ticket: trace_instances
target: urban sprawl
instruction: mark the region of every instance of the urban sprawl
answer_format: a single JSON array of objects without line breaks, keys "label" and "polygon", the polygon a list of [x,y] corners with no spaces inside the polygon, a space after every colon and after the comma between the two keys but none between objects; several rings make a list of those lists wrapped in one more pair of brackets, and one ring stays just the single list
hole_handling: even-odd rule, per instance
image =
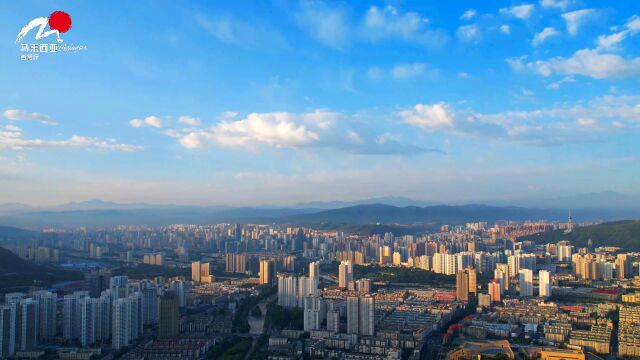
[{"label": "urban sprawl", "polygon": [[0,358],[35,359],[178,359],[346,359],[350,360],[449,359],[596,359],[611,356],[640,357],[640,279],[636,254],[614,247],[578,247],[567,241],[544,243],[519,240],[523,236],[557,230],[569,234],[579,226],[570,219],[564,223],[475,223],[441,226],[438,231],[416,235],[370,234],[315,230],[310,228],[252,224],[178,225],[157,228],[125,226],[111,229],[45,230],[40,238],[29,241],[6,241],[4,245],[25,262],[82,274],[81,278],[47,284],[38,281],[25,288],[5,291],[0,309]]}]

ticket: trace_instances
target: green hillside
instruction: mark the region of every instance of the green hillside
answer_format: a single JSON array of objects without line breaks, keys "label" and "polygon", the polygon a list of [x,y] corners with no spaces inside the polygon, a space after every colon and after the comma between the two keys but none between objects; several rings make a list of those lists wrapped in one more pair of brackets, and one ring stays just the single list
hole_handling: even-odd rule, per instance
[{"label": "green hillside", "polygon": [[551,231],[518,238],[519,241],[530,240],[540,243],[554,243],[563,240],[569,240],[575,247],[586,247],[589,239],[592,239],[594,246],[611,246],[620,247],[626,250],[640,250],[640,220],[624,220],[626,221],[609,222],[591,226],[579,227],[569,234],[565,234],[562,230]]},{"label": "green hillside", "polygon": [[23,291],[32,285],[45,286],[49,286],[57,282],[83,279],[83,273],[78,271],[66,270],[57,268],[50,266],[36,264],[22,259],[8,249],[0,247],[0,292]]}]

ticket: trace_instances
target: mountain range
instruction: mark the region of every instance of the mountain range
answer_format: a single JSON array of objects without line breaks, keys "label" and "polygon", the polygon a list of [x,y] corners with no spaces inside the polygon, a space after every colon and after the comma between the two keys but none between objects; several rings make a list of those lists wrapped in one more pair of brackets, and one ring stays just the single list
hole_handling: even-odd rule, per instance
[{"label": "mountain range", "polygon": [[[214,211],[221,211],[237,209],[272,210],[284,210],[295,211],[336,209],[361,205],[379,204],[400,207],[406,207],[410,206],[423,207],[438,205],[466,205],[470,202],[442,202],[420,200],[398,196],[385,196],[352,201],[318,201],[292,204],[285,206],[266,205],[245,207],[222,205],[203,206],[193,205],[160,204],[138,203],[119,203],[95,199],[50,206],[35,206],[19,203],[10,203],[0,204],[0,215],[7,215],[30,212],[45,211],[55,212],[64,211],[154,209],[192,209]],[[640,195],[624,194],[612,191],[603,191],[549,198],[538,198],[515,200],[488,200],[474,203],[497,206],[511,206],[535,208],[574,209],[640,209]]]},{"label": "mountain range", "polygon": [[515,202],[497,201],[484,204],[453,204],[445,205],[402,197],[382,197],[350,202],[344,201],[299,203],[288,207],[266,206],[250,207],[177,205],[173,204],[160,205],[143,203],[130,203],[124,204],[100,200],[92,200],[45,207],[35,207],[18,203],[0,204],[0,224],[30,229],[37,229],[49,227],[63,228],[92,227],[110,227],[118,225],[138,225],[159,226],[179,223],[206,224],[221,222],[254,223],[275,223],[324,228],[350,228],[373,225],[400,226],[405,227],[430,228],[439,224],[455,224],[479,221],[493,222],[501,220],[519,221],[538,220],[565,221],[570,211],[576,221],[602,221],[640,218],[640,197],[608,191],[556,198]]},{"label": "mountain range", "polygon": [[[303,208],[299,209],[227,208],[169,206],[159,207],[51,211],[32,211],[0,216],[0,225],[5,225],[28,229],[56,228],[101,227],[112,227],[118,225],[133,225],[162,226],[181,223],[196,224],[229,223],[258,223],[267,224],[276,223],[285,225],[314,227],[320,229],[344,229],[355,226],[379,224],[430,229],[441,224],[460,224],[468,222],[485,221],[491,224],[497,221],[515,221],[536,220],[565,221],[569,213],[564,209],[543,209],[506,206],[472,205],[439,205],[422,207],[414,206],[399,207],[381,204],[369,204],[326,210]],[[574,209],[572,214],[575,221],[602,221],[640,218],[640,211],[621,209]]]}]

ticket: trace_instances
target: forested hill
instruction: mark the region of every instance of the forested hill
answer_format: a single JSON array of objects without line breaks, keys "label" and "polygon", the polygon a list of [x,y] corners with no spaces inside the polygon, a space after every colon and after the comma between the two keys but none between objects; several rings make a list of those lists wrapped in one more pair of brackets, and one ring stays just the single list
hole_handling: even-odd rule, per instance
[{"label": "forested hill", "polygon": [[531,240],[540,243],[554,243],[563,240],[569,240],[575,247],[586,247],[589,239],[592,239],[594,246],[611,246],[620,247],[626,250],[640,250],[640,220],[628,220],[624,221],[608,222],[596,225],[575,228],[571,233],[565,234],[563,230],[558,230],[536,234],[519,238],[518,241],[527,240]]}]

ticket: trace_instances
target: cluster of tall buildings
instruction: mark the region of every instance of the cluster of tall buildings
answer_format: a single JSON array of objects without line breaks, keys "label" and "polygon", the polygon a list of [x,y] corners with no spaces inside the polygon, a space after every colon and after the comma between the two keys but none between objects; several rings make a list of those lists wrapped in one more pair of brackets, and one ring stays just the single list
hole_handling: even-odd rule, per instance
[{"label": "cluster of tall buildings", "polygon": [[[131,284],[126,276],[115,276],[110,278],[109,288],[101,292],[100,297],[91,297],[89,291],[78,291],[65,295],[60,300],[55,292],[43,291],[35,291],[28,295],[24,293],[6,293],[4,304],[0,306],[0,358],[10,357],[18,351],[34,351],[40,343],[46,343],[61,335],[64,340],[79,343],[83,348],[111,342],[113,349],[119,349],[129,345],[143,335],[143,325],[159,324],[159,335],[169,337],[177,335],[179,316],[179,296],[176,291],[164,291],[151,282],[147,281]],[[61,327],[57,326],[60,317]],[[181,291],[178,286],[175,290]]]},{"label": "cluster of tall buildings", "polygon": [[375,298],[370,294],[371,288],[371,279],[361,279],[354,281],[353,276],[353,264],[349,261],[343,261],[339,266],[339,288],[347,293],[345,307],[341,310],[334,301],[323,298],[318,286],[320,274],[320,267],[318,262],[310,262],[309,267],[309,276],[299,276],[283,273],[278,274],[278,297],[277,304],[284,307],[298,307],[304,309],[304,331],[319,330],[324,322],[328,331],[336,333],[340,331],[340,315],[342,310],[346,316],[346,334],[374,335],[375,313]]},{"label": "cluster of tall buildings", "polygon": [[193,282],[200,283],[213,283],[213,275],[211,275],[210,267],[210,263],[206,262],[194,261],[196,262],[192,262],[191,269],[192,274],[191,278]]},{"label": "cluster of tall buildings", "polygon": [[309,297],[315,297],[319,296],[318,283],[319,285],[319,268],[316,263],[311,263],[310,266],[309,276],[297,276],[293,274],[283,273],[278,274],[278,295],[277,304],[284,307],[297,307],[304,308],[306,299]]},{"label": "cluster of tall buildings", "polygon": [[373,336],[375,332],[374,326],[375,324],[375,298],[369,294],[363,295],[355,295],[347,297],[347,334],[353,334]]},{"label": "cluster of tall buildings", "polygon": [[246,273],[247,269],[246,264],[247,266],[247,260],[245,254],[228,253],[225,256],[225,271],[228,273]]},{"label": "cluster of tall buildings", "polygon": [[[468,268],[459,270],[456,274],[456,298],[458,301],[471,302],[476,299],[478,286],[476,269],[470,267]],[[490,302],[499,302],[502,298],[511,281],[509,268],[509,264],[498,264],[498,266],[494,271],[494,279],[487,284],[487,295]],[[534,270],[526,268],[521,268],[517,274],[517,283],[520,297],[534,297]],[[547,298],[552,295],[552,273],[547,270],[540,270],[538,273],[539,292],[538,293],[540,297]]]}]

